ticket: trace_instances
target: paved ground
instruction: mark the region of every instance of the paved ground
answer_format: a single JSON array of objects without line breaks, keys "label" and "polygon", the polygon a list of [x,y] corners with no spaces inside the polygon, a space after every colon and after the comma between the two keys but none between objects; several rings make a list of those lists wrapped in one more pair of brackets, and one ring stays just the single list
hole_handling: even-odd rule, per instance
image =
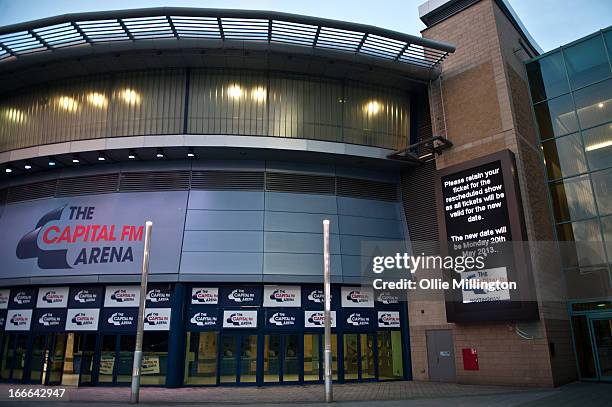
[{"label": "paved ground", "polygon": [[[335,406],[340,407],[372,407],[372,402],[376,400],[376,407],[435,406],[471,407],[478,406],[551,406],[555,407],[576,406],[612,406],[612,384],[580,382],[567,385],[556,389],[522,388],[495,386],[479,386],[422,382],[389,382],[334,385]],[[141,406],[169,406],[190,403],[204,405],[243,406],[247,404],[272,407],[290,404],[294,407],[323,407],[323,385],[304,386],[246,387],[187,388],[175,389],[153,388],[143,388],[141,392]],[[89,404],[104,404],[104,407],[125,406],[129,401],[130,388],[93,387],[87,388],[67,388],[62,399],[17,399],[8,397],[10,389],[43,389],[39,386],[14,386],[2,384],[0,388],[0,405],[39,406],[41,402],[54,406],[70,406]]]}]

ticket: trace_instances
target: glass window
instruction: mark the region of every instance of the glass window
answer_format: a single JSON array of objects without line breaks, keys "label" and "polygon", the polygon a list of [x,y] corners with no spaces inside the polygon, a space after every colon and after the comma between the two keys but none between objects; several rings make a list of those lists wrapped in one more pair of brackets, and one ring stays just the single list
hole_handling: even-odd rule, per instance
[{"label": "glass window", "polygon": [[571,46],[564,50],[569,77],[573,89],[579,88],[610,76],[610,67],[607,59],[602,36],[597,34],[594,37]]},{"label": "glass window", "polygon": [[257,373],[257,335],[244,335],[241,337],[240,360],[240,383],[251,382],[255,382]]},{"label": "glass window", "polygon": [[548,101],[540,103],[534,106],[535,113],[541,139],[544,139],[576,132],[578,129],[578,124],[572,100],[570,95],[566,95]]},{"label": "glass window", "polygon": [[595,172],[591,174],[598,210],[600,215],[605,215],[612,214],[612,168],[604,171]]},{"label": "glass window", "polygon": [[607,217],[601,218],[601,222],[603,231],[603,235],[605,243],[607,254],[608,252],[608,263],[612,263],[612,215]]},{"label": "glass window", "polygon": [[555,218],[559,222],[571,220],[576,220],[596,216],[595,203],[594,205],[593,194],[588,176],[575,177],[551,184],[550,188]]},{"label": "glass window", "polygon": [[557,179],[586,172],[587,168],[581,140],[579,134],[573,134],[542,143],[548,177],[550,179]]},{"label": "glass window", "polygon": [[555,53],[528,64],[526,67],[530,85],[532,99],[534,103],[555,97],[568,92],[569,88],[565,71],[563,56],[559,51]]},{"label": "glass window", "polygon": [[141,372],[141,383],[147,385],[164,385],[166,381],[167,369],[168,347],[168,332],[145,332],[143,338],[143,356]]},{"label": "glass window", "polygon": [[581,128],[586,129],[609,121],[612,117],[612,80],[609,80],[574,92],[574,97]]},{"label": "glass window", "polygon": [[606,43],[608,51],[608,56],[612,56],[612,30],[608,30],[608,31],[604,33],[604,39]]},{"label": "glass window", "polygon": [[403,378],[403,365],[402,346],[401,331],[378,331],[378,358],[379,380],[384,380],[399,379]]},{"label": "glass window", "polygon": [[592,220],[562,224],[557,227],[562,257],[563,266],[566,268],[574,268],[579,267],[587,270],[594,267],[599,267],[606,262],[601,237],[599,221],[596,219]]},{"label": "glass window", "polygon": [[587,159],[591,170],[595,170],[612,166],[612,123],[597,127],[582,132]]},{"label": "glass window", "polygon": [[280,366],[281,354],[280,356],[281,338],[279,334],[267,334],[264,339],[264,356],[263,360],[264,366],[264,382],[280,382]]},{"label": "glass window", "polygon": [[190,385],[214,385],[217,381],[217,344],[218,332],[187,332],[187,350],[185,366],[185,376],[184,383]]},{"label": "glass window", "polygon": [[322,367],[322,362],[320,358],[320,334],[304,334],[304,381],[316,381],[320,380],[320,374]]}]

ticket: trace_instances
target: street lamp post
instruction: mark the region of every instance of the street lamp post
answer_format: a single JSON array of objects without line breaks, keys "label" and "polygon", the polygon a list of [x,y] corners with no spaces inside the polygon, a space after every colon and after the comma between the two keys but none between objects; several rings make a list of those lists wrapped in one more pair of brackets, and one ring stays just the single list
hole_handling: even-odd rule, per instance
[{"label": "street lamp post", "polygon": [[329,235],[329,231],[330,221],[326,218],[323,222],[324,248],[324,372],[325,394],[325,400],[328,404],[333,401],[332,384],[332,361],[331,338],[331,296],[330,273]]},{"label": "street lamp post", "polygon": [[133,364],[131,388],[131,394],[130,403],[135,404],[139,402],[140,379],[142,360],[142,349],[144,325],[148,272],[149,264],[150,244],[153,222],[147,221],[145,225],[145,234],[144,251],[141,275],[141,280],[138,321],[135,347]]}]

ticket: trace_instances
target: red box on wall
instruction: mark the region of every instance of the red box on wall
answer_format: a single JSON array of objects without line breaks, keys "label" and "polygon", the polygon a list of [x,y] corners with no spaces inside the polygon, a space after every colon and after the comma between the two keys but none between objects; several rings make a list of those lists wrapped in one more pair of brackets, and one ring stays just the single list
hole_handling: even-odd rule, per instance
[{"label": "red box on wall", "polygon": [[478,357],[476,348],[462,348],[464,370],[479,370]]}]

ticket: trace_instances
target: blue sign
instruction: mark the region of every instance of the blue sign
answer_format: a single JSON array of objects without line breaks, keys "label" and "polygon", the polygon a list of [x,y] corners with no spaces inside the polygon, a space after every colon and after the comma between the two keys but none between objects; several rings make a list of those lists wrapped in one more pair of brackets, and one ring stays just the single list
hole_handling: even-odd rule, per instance
[{"label": "blue sign", "polygon": [[187,331],[198,331],[219,330],[221,323],[219,316],[219,310],[215,307],[196,307],[189,310],[187,316]]},{"label": "blue sign", "polygon": [[101,332],[135,332],[136,330],[138,319],[138,308],[107,308],[103,310],[100,322]]},{"label": "blue sign", "polygon": [[164,287],[150,287],[147,289],[146,300],[146,308],[166,308],[171,307],[172,288],[166,286]]},{"label": "blue sign", "polygon": [[[324,309],[324,300],[323,285],[306,285],[302,287],[302,303],[305,309],[320,310]],[[332,293],[331,301],[331,305],[332,309],[338,309],[339,300],[339,294],[338,287],[332,285],[331,289]]]},{"label": "blue sign", "polygon": [[99,308],[102,306],[103,298],[103,291],[104,287],[100,286],[94,286],[92,287],[72,287],[70,290],[68,305],[69,308],[79,309],[82,308]]},{"label": "blue sign", "polygon": [[375,304],[376,309],[398,309],[400,302],[406,301],[403,293],[396,291],[374,290]]},{"label": "blue sign", "polygon": [[65,329],[66,317],[67,309],[54,309],[51,308],[47,309],[38,309],[34,311],[30,330],[37,332],[63,332]]},{"label": "blue sign", "polygon": [[33,308],[36,304],[37,298],[37,288],[26,287],[28,288],[13,288],[11,291],[10,300],[8,306],[9,309],[29,309]]},{"label": "blue sign", "polygon": [[220,296],[221,298],[221,304],[224,306],[236,307],[237,306],[259,306],[262,302],[262,286],[243,286],[237,287],[222,287]]},{"label": "blue sign", "polygon": [[339,324],[345,331],[362,331],[375,330],[377,326],[377,316],[373,310],[344,309],[339,320]]},{"label": "blue sign", "polygon": [[267,309],[265,313],[265,327],[269,329],[279,330],[289,330],[302,329],[303,325],[302,317],[304,313],[302,310],[292,309]]},{"label": "blue sign", "polygon": [[0,216],[0,230],[7,232],[0,235],[0,257],[4,262],[0,274],[0,278],[43,277],[61,275],[140,274],[142,261],[144,238],[144,222],[149,219],[155,223],[156,231],[152,238],[152,246],[158,249],[152,251],[150,262],[150,273],[165,273],[178,271],[187,199],[187,192],[158,192],[150,193],[110,194],[69,197],[22,202],[7,206]]}]

